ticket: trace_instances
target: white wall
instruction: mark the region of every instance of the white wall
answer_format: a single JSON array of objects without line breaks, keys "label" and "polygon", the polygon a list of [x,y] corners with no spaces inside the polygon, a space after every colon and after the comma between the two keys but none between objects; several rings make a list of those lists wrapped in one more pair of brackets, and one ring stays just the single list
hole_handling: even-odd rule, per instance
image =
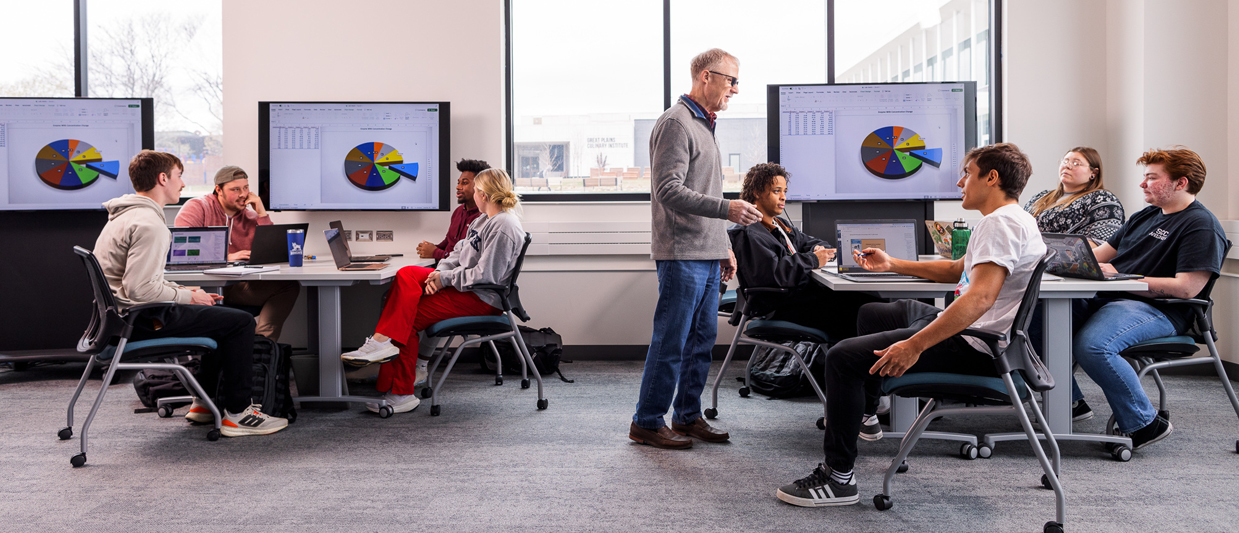
[{"label": "white wall", "polygon": [[[1135,158],[1147,148],[1181,143],[1202,153],[1210,176],[1201,200],[1221,218],[1239,218],[1239,178],[1230,177],[1228,168],[1239,168],[1239,150],[1226,150],[1229,142],[1239,142],[1239,0],[1043,0],[1005,2],[1005,139],[1022,146],[1035,166],[1028,195],[1055,185],[1057,162],[1069,146],[1092,145],[1102,152],[1107,182],[1132,213],[1142,207]],[[257,166],[257,100],[450,100],[453,106],[452,158],[483,158],[498,166],[503,163],[502,0],[459,0],[455,2],[360,0],[347,3],[352,12],[384,13],[390,19],[427,21],[405,36],[373,31],[368,26],[341,24],[340,1],[308,0],[296,4],[224,0],[225,129],[229,162],[251,169]],[[520,283],[535,326],[552,326],[573,345],[640,345],[648,342],[657,289],[652,260],[642,256],[542,257],[530,257]],[[447,213],[288,213],[275,215],[280,222],[309,221],[312,235],[338,217],[353,229],[394,229],[396,243],[357,244],[358,253],[411,252],[417,241],[441,239],[448,222]],[[525,204],[525,219],[532,221],[606,221],[649,220],[649,204]],[[345,344],[358,343],[377,315],[377,288],[360,287],[345,295]],[[393,61],[359,83],[355,74],[361,57],[390,56]],[[958,202],[941,202],[936,209],[940,219],[962,214]],[[307,253],[325,254],[325,243],[311,239]],[[730,340],[730,329],[720,328],[720,339]],[[305,334],[290,324],[290,337]]]}]

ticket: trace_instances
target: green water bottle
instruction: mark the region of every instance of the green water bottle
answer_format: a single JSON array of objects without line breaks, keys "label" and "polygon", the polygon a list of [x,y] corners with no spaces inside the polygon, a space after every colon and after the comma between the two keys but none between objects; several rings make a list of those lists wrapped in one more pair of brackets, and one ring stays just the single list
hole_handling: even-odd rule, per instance
[{"label": "green water bottle", "polygon": [[962,218],[957,220],[953,224],[953,228],[951,234],[952,260],[957,260],[961,258],[965,255],[970,235],[970,231],[965,221]]}]

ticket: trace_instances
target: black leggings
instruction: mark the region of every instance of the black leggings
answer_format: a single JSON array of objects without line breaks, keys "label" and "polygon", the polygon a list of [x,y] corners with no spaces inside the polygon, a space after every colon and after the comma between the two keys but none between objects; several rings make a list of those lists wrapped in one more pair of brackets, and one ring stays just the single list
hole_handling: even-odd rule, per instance
[{"label": "black leggings", "polygon": [[202,366],[197,378],[204,391],[222,399],[222,407],[233,413],[239,413],[251,405],[253,346],[255,331],[255,320],[249,313],[235,309],[214,306],[194,305],[178,305],[174,307],[142,311],[135,322],[131,341],[171,337],[207,337],[216,340],[217,350],[202,357]]},{"label": "black leggings", "polygon": [[[858,314],[857,329],[861,336],[841,341],[827,352],[825,377],[827,401],[827,420],[824,441],[825,464],[838,471],[851,471],[858,453],[856,442],[867,403],[866,396],[875,397],[880,389],[882,377],[868,372],[879,359],[874,352],[911,337],[932,322],[942,310],[914,300],[899,300],[891,303],[872,303],[862,306]],[[991,376],[997,376],[992,357],[975,349],[960,336],[956,335],[924,351],[907,373],[938,372]]]}]

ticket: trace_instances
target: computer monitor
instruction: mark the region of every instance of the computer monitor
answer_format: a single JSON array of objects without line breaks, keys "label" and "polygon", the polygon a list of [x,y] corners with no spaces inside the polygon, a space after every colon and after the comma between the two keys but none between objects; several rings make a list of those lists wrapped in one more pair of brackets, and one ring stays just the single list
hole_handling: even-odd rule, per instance
[{"label": "computer monitor", "polygon": [[103,210],[102,202],[134,191],[128,173],[129,162],[140,150],[154,148],[153,98],[0,98],[0,210]]},{"label": "computer monitor", "polygon": [[792,176],[787,199],[799,201],[832,200],[942,200],[959,199],[958,180],[964,155],[976,144],[976,82],[935,82],[927,83],[768,85],[768,151],[770,159],[783,165]]},{"label": "computer monitor", "polygon": [[450,107],[448,102],[259,102],[259,190],[264,202],[272,210],[448,210],[451,185],[449,145],[450,131]]}]

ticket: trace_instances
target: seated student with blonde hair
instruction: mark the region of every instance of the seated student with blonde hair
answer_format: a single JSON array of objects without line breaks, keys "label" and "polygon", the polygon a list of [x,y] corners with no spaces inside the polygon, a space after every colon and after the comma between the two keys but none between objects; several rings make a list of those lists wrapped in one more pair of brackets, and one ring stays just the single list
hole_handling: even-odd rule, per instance
[{"label": "seated student with blonde hair", "polygon": [[[524,242],[525,233],[514,211],[519,206],[519,199],[512,189],[512,181],[504,170],[491,168],[478,173],[474,179],[474,201],[482,213],[469,227],[466,235],[434,269],[417,266],[407,266],[399,270],[392,283],[392,289],[373,334],[359,350],[342,354],[345,362],[356,365],[381,364],[376,387],[397,413],[412,411],[421,402],[413,393],[418,373],[419,333],[439,321],[458,317],[502,314],[499,296],[490,291],[474,292],[466,288],[478,284],[504,284],[509,281]],[[375,413],[379,408],[379,403],[368,403],[367,408]],[[434,346],[426,346],[423,355],[427,356]]]}]

